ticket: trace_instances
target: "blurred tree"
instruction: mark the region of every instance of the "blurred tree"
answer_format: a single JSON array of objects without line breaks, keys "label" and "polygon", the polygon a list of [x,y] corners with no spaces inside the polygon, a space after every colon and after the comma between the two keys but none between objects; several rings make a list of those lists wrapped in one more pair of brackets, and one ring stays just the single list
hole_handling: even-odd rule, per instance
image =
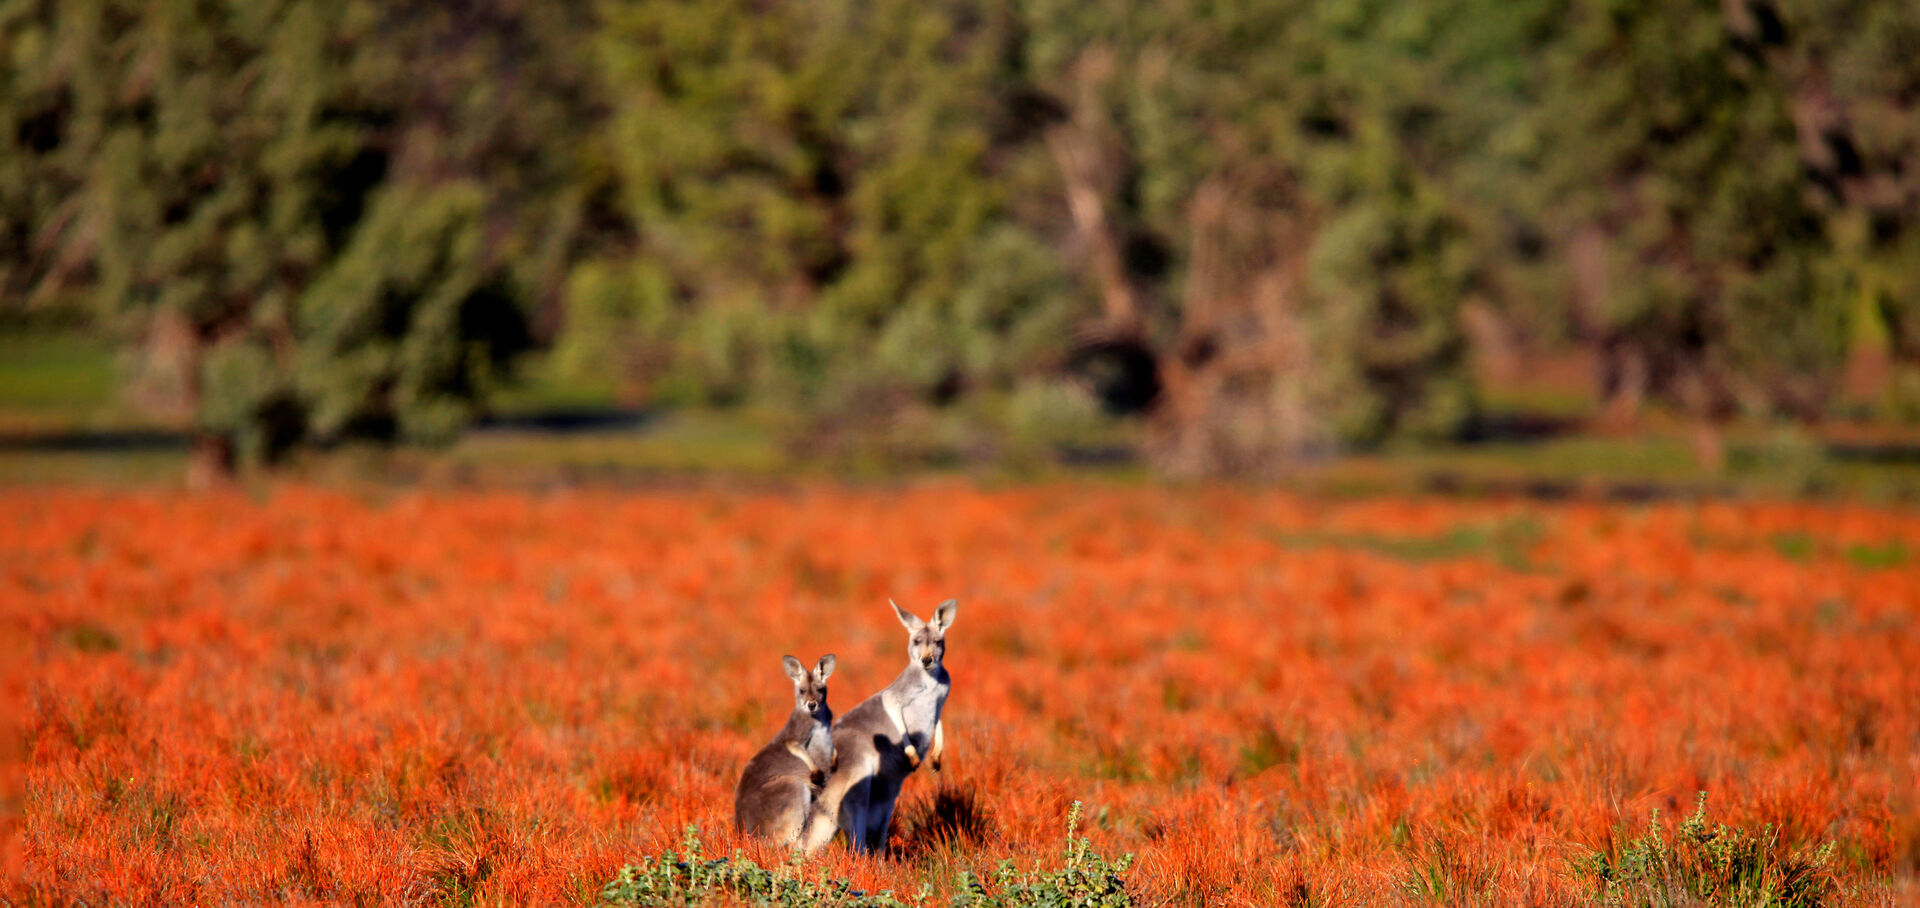
[{"label": "blurred tree", "polygon": [[297,0],[13,0],[0,11],[0,306],[83,310],[147,354],[146,387],[193,422],[204,467],[344,437],[444,439],[474,418],[518,351],[545,342],[574,373],[617,376],[636,399],[784,404],[811,441],[851,425],[925,427],[935,410],[987,401],[1029,426],[1089,404],[1060,375],[1091,385],[1109,411],[1144,414],[1156,458],[1178,473],[1270,472],[1314,451],[1460,433],[1477,414],[1462,313],[1494,314],[1547,345],[1569,339],[1595,349],[1611,413],[1627,419],[1646,397],[1675,403],[1698,421],[1709,460],[1725,415],[1810,418],[1827,411],[1851,358],[1853,381],[1920,415],[1920,116],[1920,11],[1899,0],[1415,0],[1124,3],[1117,0],[822,0],[818,2]]},{"label": "blurred tree", "polygon": [[[715,401],[780,397],[816,410],[884,414],[905,401],[948,401],[959,388],[1009,388],[1021,374],[1066,361],[1093,379],[1116,410],[1152,409],[1161,459],[1183,473],[1267,470],[1308,449],[1456,432],[1474,413],[1456,307],[1485,280],[1454,169],[1499,113],[1469,68],[1507,33],[1440,27],[1449,20],[1513,22],[1467,0],[1412,10],[1360,3],[1334,19],[1310,4],[1147,8],[1129,4],[812,4],[768,9],[680,3],[609,4],[601,55],[617,105],[604,171],[631,229],[630,244],[577,268],[562,352],[576,370],[622,369],[636,388]],[[1055,263],[1084,261],[1094,317]]]},{"label": "blurred tree", "polygon": [[1458,314],[1460,303],[1487,283],[1462,164],[1504,111],[1497,81],[1474,70],[1509,47],[1528,12],[1468,0],[1422,3],[1097,4],[1029,2],[1031,70],[1068,114],[1047,136],[1091,275],[1107,302],[1090,346],[1130,351],[1157,371],[1153,419],[1159,459],[1178,473],[1268,471],[1307,451],[1408,435],[1438,438],[1459,431],[1475,413]]},{"label": "blurred tree", "polygon": [[1580,333],[1600,350],[1610,408],[1617,419],[1629,419],[1644,394],[1673,399],[1702,426],[1702,459],[1719,459],[1711,424],[1742,405],[1754,410],[1782,406],[1804,413],[1816,407],[1845,346],[1828,272],[1822,266],[1829,245],[1805,190],[1786,98],[1753,58],[1743,56],[1730,37],[1719,3],[1703,3],[1575,2],[1564,39],[1549,63],[1555,93],[1539,111],[1551,136],[1546,175],[1564,203],[1556,219],[1566,239],[1575,278],[1572,315]]},{"label": "blurred tree", "polygon": [[1850,311],[1854,395],[1885,398],[1880,414],[1920,422],[1920,165],[1920,7],[1895,0],[1850,0],[1833,3],[1743,1],[1726,5],[1729,32],[1735,45],[1769,71],[1787,90],[1803,169],[1815,204],[1826,217],[1836,267],[1841,274],[1836,305]]},{"label": "blurred tree", "polygon": [[[1533,114],[1541,128],[1540,184],[1557,203],[1537,215],[1562,242],[1571,275],[1568,312],[1576,335],[1598,350],[1610,417],[1628,421],[1649,394],[1673,402],[1696,421],[1702,461],[1718,464],[1722,452],[1715,424],[1734,413],[1814,419],[1827,410],[1850,348],[1858,345],[1863,317],[1879,326],[1900,321],[1901,301],[1915,298],[1891,263],[1910,255],[1903,226],[1915,214],[1913,185],[1900,186],[1902,143],[1911,155],[1912,128],[1873,129],[1864,143],[1851,122],[1908,123],[1886,106],[1902,107],[1895,83],[1916,78],[1913,60],[1895,61],[1886,52],[1888,35],[1915,34],[1912,14],[1897,3],[1863,2],[1855,9],[1809,4],[1785,16],[1770,0],[1670,3],[1574,0],[1540,74],[1550,91]],[[1854,74],[1835,86],[1834,71]]]},{"label": "blurred tree", "polygon": [[456,12],[431,3],[50,0],[11,3],[4,19],[5,79],[11,125],[5,237],[22,254],[0,278],[41,300],[84,292],[98,325],[144,345],[166,396],[195,429],[195,471],[223,473],[235,458],[269,460],[300,439],[356,435],[440,439],[462,426],[512,353],[528,345],[527,286],[557,280],[564,251],[538,238],[566,230],[562,184],[571,165],[550,160],[551,131],[576,117],[554,98],[572,84],[561,49],[571,31],[533,3],[470,3]]},{"label": "blurred tree", "polygon": [[1005,54],[1015,23],[995,4],[836,0],[770,5],[740,1],[609,4],[598,54],[616,106],[606,141],[597,146],[628,229],[629,245],[580,265],[560,354],[576,371],[617,370],[636,392],[721,403],[753,398],[784,402],[831,420],[840,416],[883,420],[898,407],[945,403],[973,388],[1009,389],[1018,375],[1057,355],[1076,294],[1042,241],[1003,216],[1022,184],[1016,124],[1009,121]]}]

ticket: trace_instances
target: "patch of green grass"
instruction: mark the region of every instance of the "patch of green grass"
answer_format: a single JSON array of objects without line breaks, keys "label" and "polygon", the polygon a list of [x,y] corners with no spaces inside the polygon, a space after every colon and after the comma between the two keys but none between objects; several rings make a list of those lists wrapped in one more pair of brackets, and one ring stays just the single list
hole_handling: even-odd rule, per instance
[{"label": "patch of green grass", "polygon": [[[854,889],[848,881],[807,876],[800,856],[777,868],[767,869],[737,853],[730,859],[706,859],[696,828],[689,826],[680,850],[671,850],[622,869],[599,893],[602,906],[671,906],[746,905],[803,908],[910,908],[930,904],[934,888],[927,884],[907,900],[889,891],[869,893]],[[959,891],[949,903],[957,908],[1016,908],[1020,906],[1048,906],[1052,908],[1123,908],[1132,904],[1123,876],[1133,863],[1131,854],[1112,862],[1095,852],[1086,837],[1075,838],[1082,806],[1076,800],[1069,811],[1064,862],[1059,868],[1017,868],[1011,861],[1003,862],[988,880],[963,869],[959,874]]]},{"label": "patch of green grass", "polygon": [[[1426,475],[1446,474],[1460,477],[1464,481],[1522,478],[1553,481],[1602,479],[1615,482],[1687,482],[1709,477],[1696,461],[1689,445],[1679,437],[1650,435],[1628,438],[1574,434],[1531,442],[1505,441],[1467,444],[1400,446],[1375,454],[1346,458],[1347,465]],[[1339,473],[1342,463],[1335,463],[1333,472]]]},{"label": "patch of green grass", "polygon": [[122,377],[114,347],[105,340],[74,329],[14,327],[0,333],[0,434],[9,438],[0,448],[0,485],[96,484],[135,485],[178,482],[185,471],[185,445],[160,444],[146,438],[123,440],[115,434],[127,429],[137,436],[153,428],[153,422],[125,403],[120,394]]},{"label": "patch of green grass", "polygon": [[635,426],[609,431],[566,433],[536,431],[493,431],[468,433],[443,455],[448,462],[473,468],[500,468],[510,470],[563,470],[587,473],[657,473],[770,475],[787,471],[792,465],[773,428],[751,415],[719,411],[674,411],[654,416]]},{"label": "patch of green grass", "polygon": [[28,450],[0,450],[0,486],[88,485],[93,486],[162,486],[179,484],[185,477],[187,459],[185,450],[158,449],[75,451]]},{"label": "patch of green grass", "polygon": [[516,362],[514,379],[496,392],[490,400],[492,412],[506,417],[563,411],[605,409],[620,406],[618,383],[610,380],[598,381],[562,374],[549,354],[534,353]]},{"label": "patch of green grass", "polygon": [[1475,903],[1475,895],[1487,892],[1492,888],[1492,874],[1483,868],[1471,865],[1456,854],[1439,847],[1428,847],[1418,855],[1411,871],[1401,882],[1402,891],[1417,901],[1438,905],[1459,905]]},{"label": "patch of green grass", "polygon": [[1297,766],[1304,751],[1300,735],[1292,733],[1284,735],[1270,723],[1260,727],[1241,744],[1239,765],[1241,772],[1248,776],[1254,776],[1277,766]]},{"label": "patch of green grass", "polygon": [[1379,451],[1351,454],[1299,469],[1289,483],[1309,491],[1348,496],[1433,491],[1473,495],[1506,494],[1663,496],[1850,497],[1876,501],[1903,501],[1920,497],[1920,472],[1906,464],[1840,456],[1806,433],[1757,426],[1732,428],[1725,435],[1726,469],[1716,472],[1699,464],[1689,434],[1679,429],[1653,430],[1630,436],[1573,433],[1530,441],[1392,445]]},{"label": "patch of green grass", "polygon": [[1076,800],[1070,808],[1067,824],[1067,841],[1062,865],[1056,869],[1019,869],[1010,861],[1003,861],[988,881],[967,872],[962,873],[962,890],[952,901],[953,908],[1018,908],[1022,906],[1043,906],[1063,908],[1122,908],[1133,904],[1123,879],[1135,859],[1129,854],[1111,861],[1094,851],[1088,838],[1075,836],[1082,811],[1082,804]]},{"label": "patch of green grass", "polygon": [[[492,429],[467,433],[446,451],[433,455],[433,462],[487,478],[525,479],[556,476],[579,479],[618,479],[655,476],[702,476],[772,478],[789,476],[828,477],[858,481],[937,476],[964,476],[987,482],[1036,482],[1070,477],[1114,481],[1138,480],[1151,475],[1148,466],[1136,460],[1079,464],[1063,453],[1058,460],[982,447],[977,458],[957,444],[940,456],[891,459],[883,454],[848,455],[823,454],[793,440],[793,417],[770,410],[750,408],[720,409],[687,408],[664,410],[637,419],[630,425],[584,431],[545,431],[537,429]],[[944,422],[942,431],[965,434]],[[424,464],[430,461],[418,455],[405,456]]]},{"label": "patch of green grass", "polygon": [[116,406],[119,378],[113,347],[102,340],[74,331],[39,329],[0,334],[0,411],[72,416],[77,421]]},{"label": "patch of green grass", "polygon": [[1854,566],[1867,569],[1885,569],[1901,567],[1909,561],[1909,553],[1904,543],[1897,539],[1880,545],[1858,543],[1847,546],[1843,551],[1844,557]]},{"label": "patch of green grass", "polygon": [[82,653],[91,654],[107,653],[117,651],[122,647],[117,636],[108,629],[96,624],[82,621],[69,625],[57,633],[57,639],[66,645]]},{"label": "patch of green grass", "polygon": [[1513,414],[1562,419],[1584,419],[1593,416],[1598,409],[1591,388],[1544,384],[1511,383],[1484,386],[1480,389],[1481,405],[1486,413],[1497,415]]},{"label": "patch of green grass", "polygon": [[1535,519],[1520,517],[1492,524],[1457,527],[1435,536],[1397,536],[1316,532],[1269,534],[1277,543],[1290,548],[1308,548],[1329,547],[1358,549],[1398,560],[1419,563],[1485,556],[1510,569],[1527,570],[1531,568],[1529,553],[1545,532]]},{"label": "patch of green grass", "polygon": [[1789,849],[1770,825],[1756,832],[1723,824],[1709,825],[1705,792],[1700,793],[1695,812],[1671,831],[1660,824],[1657,809],[1648,832],[1587,856],[1577,867],[1598,882],[1603,904],[1642,908],[1702,905],[1729,908],[1816,908],[1840,902],[1841,892],[1830,867],[1833,845]]},{"label": "patch of green grass", "polygon": [[1770,540],[1773,549],[1782,557],[1798,563],[1806,563],[1823,554],[1836,555],[1856,567],[1864,569],[1891,569],[1905,566],[1910,559],[1910,552],[1903,540],[1895,539],[1880,543],[1852,543],[1836,551],[1831,547],[1823,547],[1817,539],[1804,531],[1775,533]]},{"label": "patch of green grass", "polygon": [[[1028,483],[1072,478],[1131,483],[1158,479],[1141,452],[1146,432],[1140,421],[1105,417],[1071,420],[1057,412],[1053,397],[983,391],[952,407],[928,410],[845,450],[796,440],[800,416],[768,408],[665,409],[629,424],[558,430],[533,427],[468,432],[446,450],[403,449],[371,456],[344,449],[303,454],[299,460],[318,477],[399,481],[450,474],[484,484],[692,476],[778,477],[795,475],[863,480],[960,474],[985,483]],[[1403,444],[1302,466],[1287,483],[1317,494],[1370,495],[1433,491],[1467,494],[1844,496],[1887,501],[1920,499],[1920,474],[1909,463],[1836,455],[1809,431],[1740,425],[1726,432],[1727,470],[1715,474],[1697,464],[1687,429],[1662,416],[1636,436],[1567,433],[1536,439],[1460,444]],[[14,326],[0,332],[0,433],[48,437],[154,425],[122,400],[117,348],[105,338],[72,328]],[[107,439],[100,446],[16,444],[0,448],[0,484],[172,484],[185,475],[185,444],[113,447]],[[623,401],[616,382],[563,374],[544,353],[522,360],[515,379],[490,401],[493,414],[510,419],[559,414],[618,414]],[[1392,557],[1423,561],[1485,552],[1512,566],[1524,561],[1507,538],[1479,527],[1434,538],[1363,543]],[[1592,402],[1585,393],[1546,385],[1500,389],[1488,395],[1487,411],[1561,419],[1572,427],[1591,414]],[[1913,561],[1904,549],[1887,547],[1835,553],[1864,566],[1898,567]]]},{"label": "patch of green grass", "polygon": [[1771,543],[1776,552],[1782,557],[1795,562],[1805,562],[1811,559],[1816,552],[1817,544],[1811,535],[1800,531],[1775,533],[1771,539]]}]

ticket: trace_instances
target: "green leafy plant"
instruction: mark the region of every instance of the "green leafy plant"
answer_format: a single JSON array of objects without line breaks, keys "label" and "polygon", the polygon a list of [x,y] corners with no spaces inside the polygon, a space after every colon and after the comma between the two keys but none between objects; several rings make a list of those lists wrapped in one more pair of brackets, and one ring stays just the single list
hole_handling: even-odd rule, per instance
[{"label": "green leafy plant", "polygon": [[1626,840],[1625,846],[1593,853],[1580,863],[1583,870],[1599,879],[1604,904],[1654,908],[1697,905],[1814,908],[1836,903],[1839,888],[1829,867],[1833,849],[1830,843],[1812,847],[1789,848],[1770,824],[1757,832],[1723,824],[1708,824],[1705,792],[1701,792],[1694,812],[1669,833],[1654,810],[1652,825],[1642,836]]},{"label": "green leafy plant", "polygon": [[[933,896],[932,886],[926,886],[905,902],[889,890],[871,894],[854,888],[847,880],[811,879],[802,874],[800,857],[777,869],[766,869],[736,852],[731,859],[706,859],[695,827],[689,825],[682,847],[626,867],[601,891],[601,904],[612,906],[689,906],[715,904],[820,908],[906,908],[928,904]],[[960,891],[950,900],[953,908],[1014,908],[1018,906],[1047,906],[1051,908],[1121,908],[1132,904],[1123,876],[1133,863],[1132,854],[1111,861],[1094,851],[1088,838],[1075,836],[1083,807],[1077,800],[1069,810],[1064,865],[1057,869],[1017,868],[1012,861],[1003,861],[988,881],[964,870],[960,876]]]},{"label": "green leafy plant", "polygon": [[985,881],[970,872],[962,873],[962,891],[951,900],[954,908],[1011,908],[1015,906],[1056,906],[1062,908],[1116,908],[1133,904],[1125,886],[1124,874],[1133,866],[1133,856],[1129,853],[1112,862],[1093,850],[1087,837],[1075,837],[1082,811],[1082,804],[1075,800],[1069,812],[1064,865],[1056,870],[1018,870],[1011,861],[1003,861],[992,876],[992,892]]},{"label": "green leafy plant", "polygon": [[852,888],[846,880],[812,880],[801,876],[798,858],[777,870],[768,870],[736,852],[731,859],[705,859],[696,826],[688,825],[681,851],[671,850],[626,867],[601,892],[602,905],[663,906],[689,906],[713,903],[818,908],[905,908],[910,904],[896,899],[891,891],[869,894]]}]

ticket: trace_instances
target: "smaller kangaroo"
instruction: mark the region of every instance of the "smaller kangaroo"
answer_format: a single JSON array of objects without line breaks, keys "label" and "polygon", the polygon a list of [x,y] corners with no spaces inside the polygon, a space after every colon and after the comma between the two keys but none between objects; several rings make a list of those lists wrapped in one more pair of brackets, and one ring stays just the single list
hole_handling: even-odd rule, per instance
[{"label": "smaller kangaroo", "polygon": [[950,599],[937,607],[931,621],[924,621],[889,600],[898,618],[909,632],[909,664],[891,684],[847,712],[832,729],[837,762],[807,822],[803,846],[809,853],[828,843],[837,829],[845,829],[856,852],[873,852],[884,848],[895,803],[904,781],[924,759],[939,771],[944,750],[943,709],[952,684],[944,665],[944,635],[957,614],[957,601]]},{"label": "smaller kangaroo", "polygon": [[748,762],[736,789],[735,826],[741,832],[760,835],[785,844],[797,844],[818,792],[834,766],[835,756],[831,733],[832,713],[827,703],[827,679],[835,667],[835,655],[824,655],[810,674],[798,659],[790,655],[782,657],[786,673],[793,680],[795,707],[780,733]]}]

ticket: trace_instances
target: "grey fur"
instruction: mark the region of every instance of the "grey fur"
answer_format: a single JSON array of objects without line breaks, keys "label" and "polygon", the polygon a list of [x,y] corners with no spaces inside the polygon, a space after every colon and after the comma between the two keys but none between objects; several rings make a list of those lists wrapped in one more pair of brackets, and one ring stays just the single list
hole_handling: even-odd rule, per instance
[{"label": "grey fur", "polygon": [[783,657],[784,668],[794,685],[795,707],[779,734],[749,761],[736,788],[735,824],[738,831],[762,836],[787,844],[798,844],[812,805],[834,764],[834,751],[830,728],[834,716],[827,703],[826,679],[834,669],[835,657],[831,654],[824,656],[810,673],[791,655]]},{"label": "grey fur", "polygon": [[838,761],[809,817],[803,843],[808,852],[829,842],[837,829],[845,830],[855,851],[872,852],[884,848],[894,806],[905,778],[917,768],[924,754],[935,770],[940,768],[944,744],[942,714],[952,684],[944,665],[944,634],[957,612],[957,602],[950,599],[936,608],[932,622],[924,621],[889,602],[909,634],[909,664],[891,684],[844,714],[833,727],[833,741]]}]

